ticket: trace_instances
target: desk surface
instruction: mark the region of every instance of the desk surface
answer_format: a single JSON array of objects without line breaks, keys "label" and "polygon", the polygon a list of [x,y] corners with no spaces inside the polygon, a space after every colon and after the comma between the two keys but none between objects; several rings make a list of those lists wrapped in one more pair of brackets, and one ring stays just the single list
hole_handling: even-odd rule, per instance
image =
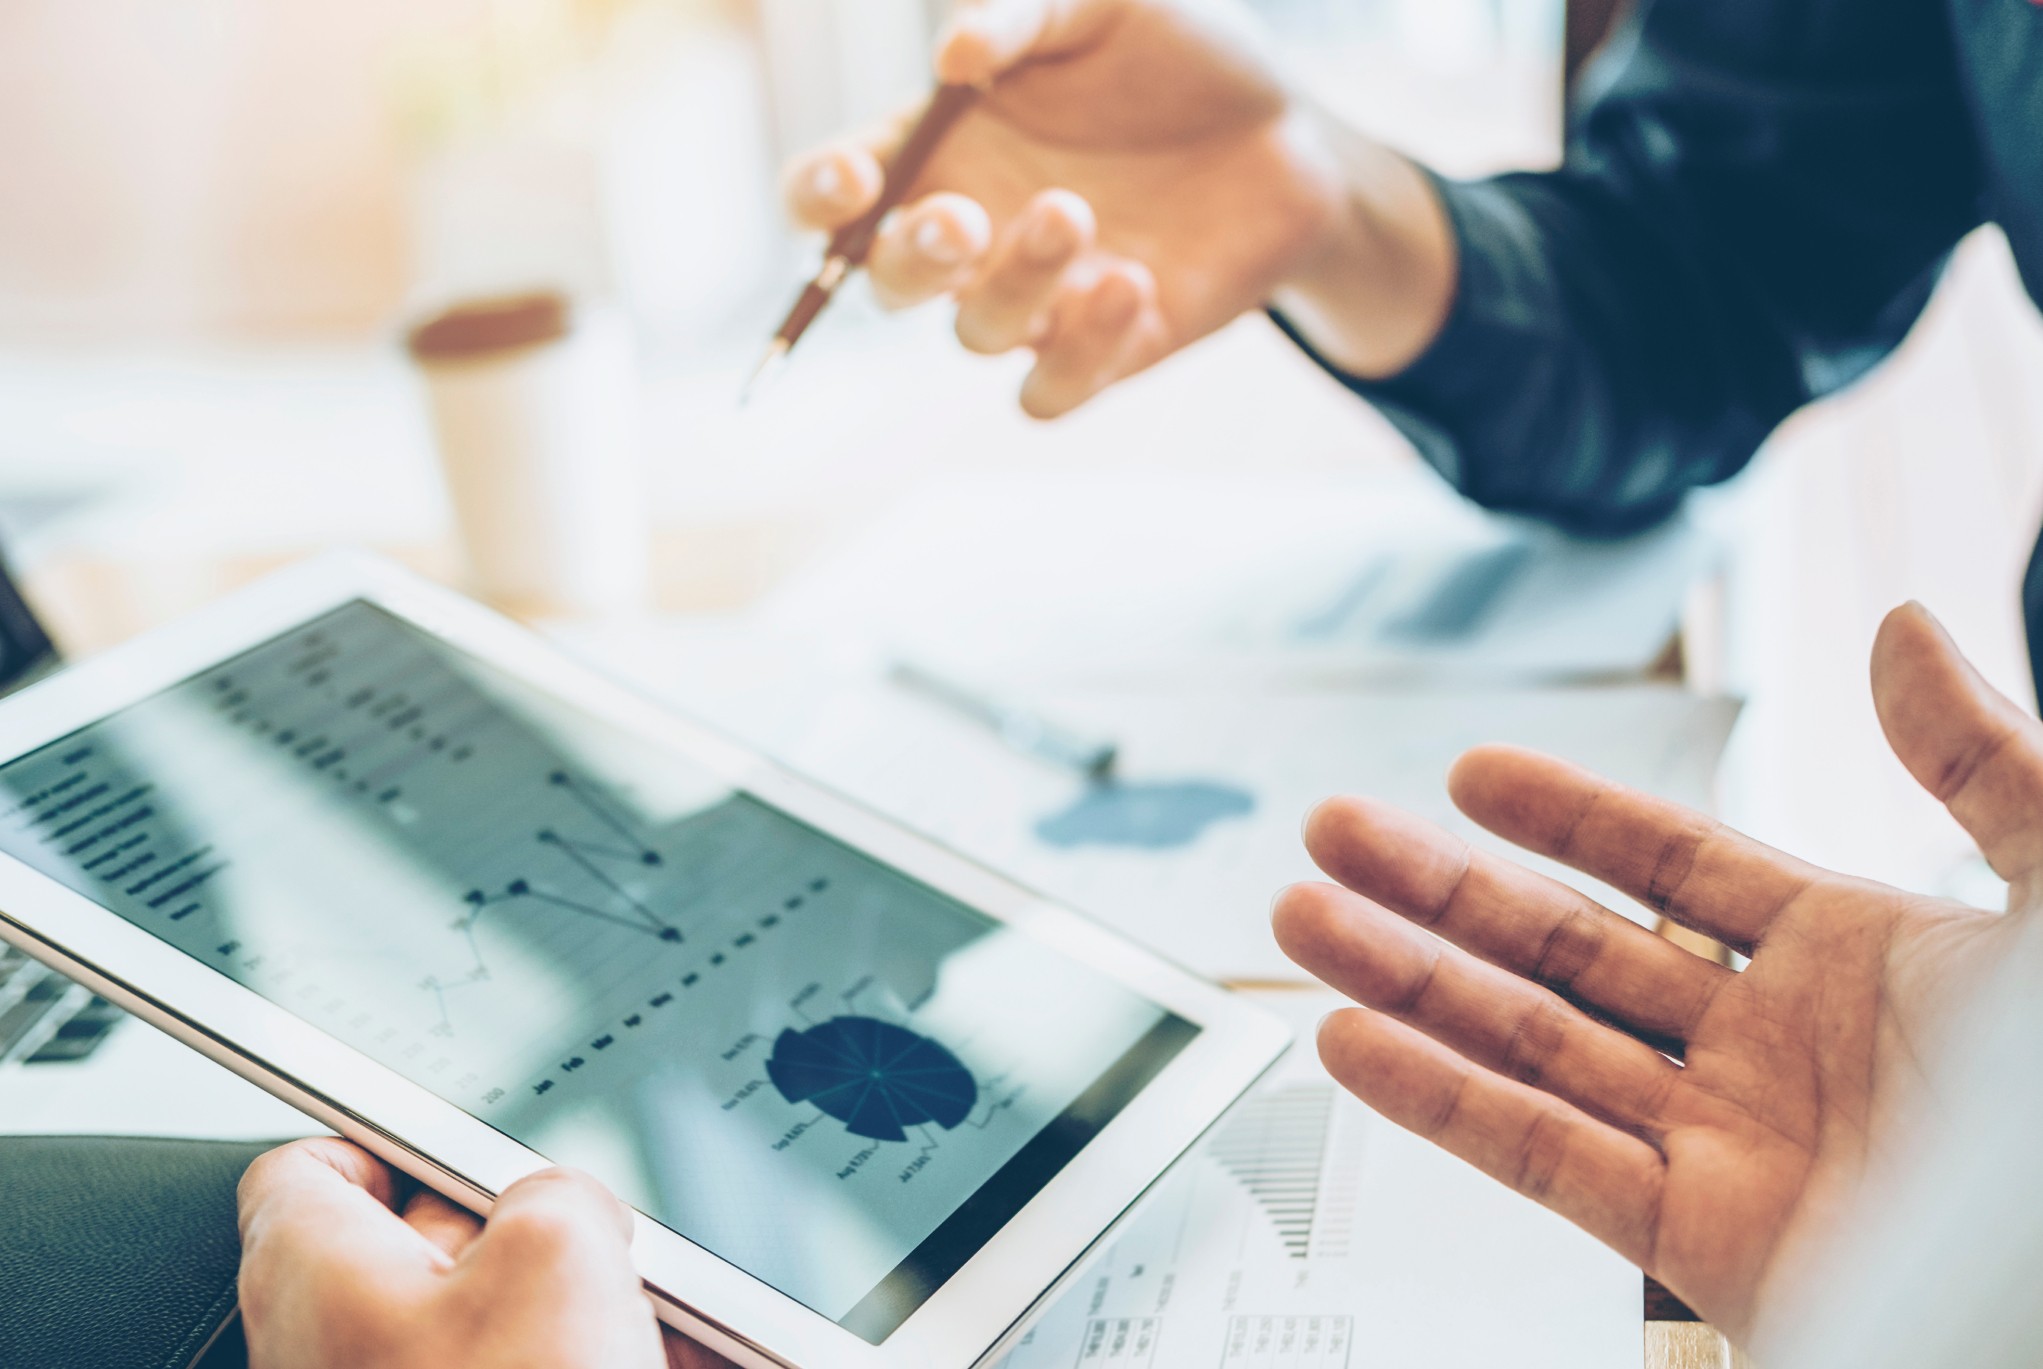
[{"label": "desk surface", "polygon": [[[1787,426],[1760,467],[1758,512],[1728,592],[1722,680],[1753,701],[1726,771],[1727,818],[1811,859],[1923,888],[1993,897],[1959,833],[1888,756],[1864,687],[1864,659],[1880,614],[1899,599],[1919,596],[1944,615],[1990,676],[2019,696],[2028,692],[2014,592],[2043,497],[2043,394],[2018,378],[2043,373],[2043,333],[2019,296],[2002,247],[1988,237],[1971,243],[1897,367]],[[307,551],[342,541],[395,547],[428,570],[451,571],[445,516],[409,377],[390,355],[203,360],[0,358],[10,409],[0,491],[73,485],[112,492],[93,517],[57,520],[12,550],[27,563],[29,589],[75,650],[114,641]],[[1013,366],[958,358],[934,327],[902,344],[811,355],[783,407],[761,418],[726,411],[731,375],[679,381],[655,393],[661,467],[661,598],[668,608],[722,611],[743,605],[924,475],[959,465],[1318,471],[1409,460],[1381,422],[1249,322],[1065,424],[1033,426],[1012,416]],[[1658,1369],[1733,1362],[1706,1327],[1650,1322],[1647,1361]]]}]

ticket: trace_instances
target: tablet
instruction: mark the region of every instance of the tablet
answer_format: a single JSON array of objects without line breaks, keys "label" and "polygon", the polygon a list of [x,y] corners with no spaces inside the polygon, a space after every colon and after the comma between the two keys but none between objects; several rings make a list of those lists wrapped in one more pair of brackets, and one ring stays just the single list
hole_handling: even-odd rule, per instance
[{"label": "tablet", "polygon": [[305,564],[0,702],[0,934],[474,1209],[522,1175],[556,1162],[591,1170],[638,1211],[633,1254],[663,1317],[743,1364],[826,1369],[963,1369],[988,1357],[1106,1230],[1281,1052],[1289,1033],[1263,1012],[1003,879],[578,666],[514,624],[375,560],[345,556]]}]

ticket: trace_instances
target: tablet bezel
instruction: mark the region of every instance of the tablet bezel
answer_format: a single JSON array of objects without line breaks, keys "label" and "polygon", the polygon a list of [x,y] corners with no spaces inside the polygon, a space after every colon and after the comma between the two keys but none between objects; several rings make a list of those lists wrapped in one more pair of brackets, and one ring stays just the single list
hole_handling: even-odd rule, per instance
[{"label": "tablet bezel", "polygon": [[[0,764],[17,758],[354,600],[366,600],[559,698],[671,745],[724,781],[1107,974],[1202,1029],[1180,1054],[994,1236],[877,1347],[651,1219],[637,1213],[633,1255],[665,1319],[745,1365],[835,1369],[964,1369],[978,1361],[1060,1281],[1082,1255],[1283,1051],[1291,1035],[1274,1017],[1063,908],[579,664],[540,637],[455,594],[372,557],[341,553],[299,565],[0,701]],[[549,1162],[510,1137],[27,864],[0,854],[0,934],[434,1188],[485,1213],[495,1192]]]}]

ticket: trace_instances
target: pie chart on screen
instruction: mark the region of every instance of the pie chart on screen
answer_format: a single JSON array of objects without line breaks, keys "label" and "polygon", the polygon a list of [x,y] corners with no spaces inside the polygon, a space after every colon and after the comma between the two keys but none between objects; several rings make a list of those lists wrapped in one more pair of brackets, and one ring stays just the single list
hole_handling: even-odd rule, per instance
[{"label": "pie chart on screen", "polygon": [[970,1071],[945,1046],[902,1027],[873,1017],[841,1016],[803,1030],[783,1030],[765,1066],[771,1083],[790,1104],[808,1103],[840,1122],[854,1135],[877,1141],[906,1141],[908,1128],[933,1123],[950,1130],[965,1121],[978,1097],[978,1087]]}]

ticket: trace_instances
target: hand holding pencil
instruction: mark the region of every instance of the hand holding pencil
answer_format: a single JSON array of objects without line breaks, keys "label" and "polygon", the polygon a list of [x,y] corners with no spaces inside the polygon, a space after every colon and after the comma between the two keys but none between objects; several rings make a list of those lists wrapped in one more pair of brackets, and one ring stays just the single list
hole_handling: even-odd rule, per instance
[{"label": "hand holding pencil", "polygon": [[[902,308],[945,295],[956,299],[958,339],[971,351],[990,354],[1028,347],[1036,356],[1020,402],[1035,417],[1055,417],[1279,294],[1325,264],[1330,232],[1349,231],[1350,169],[1317,115],[1293,97],[1229,8],[1164,0],[986,0],[964,5],[940,40],[935,66],[940,94],[884,130],[817,151],[790,168],[786,193],[796,221],[833,234],[838,277],[857,265],[841,249],[866,216],[873,216],[864,267],[882,304]],[[1418,342],[1399,336],[1394,300],[1362,292],[1375,335],[1414,352]],[[933,123],[946,131],[918,147],[912,135]],[[1415,185],[1417,172],[1392,158]]]},{"label": "hand holding pencil", "polygon": [[821,269],[804,288],[774,337],[745,391],[748,396],[773,367],[782,362],[827,306],[852,270],[865,264],[883,224],[919,179],[924,166],[955,124],[979,100],[977,87],[948,83],[937,89],[889,160],[879,195],[854,219],[836,228],[829,241]]}]

